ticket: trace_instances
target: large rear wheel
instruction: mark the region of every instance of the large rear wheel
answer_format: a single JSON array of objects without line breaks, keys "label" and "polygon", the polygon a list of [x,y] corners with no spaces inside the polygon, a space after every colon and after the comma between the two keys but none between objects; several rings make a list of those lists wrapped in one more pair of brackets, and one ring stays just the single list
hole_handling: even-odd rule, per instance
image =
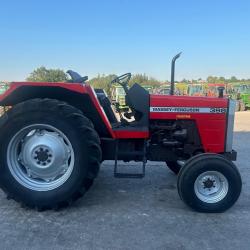
[{"label": "large rear wheel", "polygon": [[200,154],[190,159],[182,168],[178,176],[178,181],[177,185],[179,194],[182,200],[193,209],[200,212],[210,212],[208,213],[222,212],[230,208],[237,200],[241,192],[242,183],[240,175],[235,165],[230,161],[219,155],[213,154]]},{"label": "large rear wheel", "polygon": [[34,207],[40,209],[56,209],[68,205],[73,201],[82,196],[88,189],[91,185],[98,172],[101,159],[100,141],[97,134],[94,129],[92,123],[77,109],[63,102],[49,99],[34,99],[16,105],[9,110],[1,119],[2,121],[0,143],[1,141],[0,158],[0,185],[9,197],[30,207]]}]

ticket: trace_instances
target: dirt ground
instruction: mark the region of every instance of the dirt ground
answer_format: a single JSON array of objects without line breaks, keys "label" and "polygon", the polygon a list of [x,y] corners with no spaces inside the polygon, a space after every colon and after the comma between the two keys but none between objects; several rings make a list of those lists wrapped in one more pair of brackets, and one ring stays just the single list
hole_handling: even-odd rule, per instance
[{"label": "dirt ground", "polygon": [[176,188],[176,177],[166,168],[165,164],[153,163],[147,163],[146,176],[143,180],[123,180],[113,178],[113,162],[104,162],[98,178],[90,191],[70,208],[57,212],[51,211],[39,212],[20,207],[18,203],[6,199],[4,194],[0,191],[0,249],[138,249],[242,249],[250,249],[250,135],[250,112],[241,112],[236,114],[234,142],[234,147],[238,152],[238,159],[236,163],[243,178],[243,190],[240,198],[233,208],[223,214],[201,214],[190,210],[179,198]]}]

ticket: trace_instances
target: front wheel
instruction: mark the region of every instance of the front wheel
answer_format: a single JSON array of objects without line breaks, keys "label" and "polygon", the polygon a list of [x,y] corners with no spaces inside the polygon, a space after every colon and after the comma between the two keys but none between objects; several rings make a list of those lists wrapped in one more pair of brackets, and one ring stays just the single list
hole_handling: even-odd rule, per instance
[{"label": "front wheel", "polygon": [[9,197],[30,207],[35,207],[39,209],[56,209],[68,205],[86,192],[92,183],[98,172],[101,159],[100,141],[97,134],[94,129],[92,123],[77,109],[63,102],[47,99],[34,99],[18,104],[13,107],[2,117],[0,158],[0,184],[2,189],[6,192]]},{"label": "front wheel", "polygon": [[241,192],[242,183],[240,174],[234,164],[230,161],[219,155],[213,154],[201,154],[190,159],[182,168],[178,176],[178,184],[177,184],[179,195],[184,202],[193,209],[200,212],[207,212],[211,213],[222,212],[230,208],[237,200]]}]

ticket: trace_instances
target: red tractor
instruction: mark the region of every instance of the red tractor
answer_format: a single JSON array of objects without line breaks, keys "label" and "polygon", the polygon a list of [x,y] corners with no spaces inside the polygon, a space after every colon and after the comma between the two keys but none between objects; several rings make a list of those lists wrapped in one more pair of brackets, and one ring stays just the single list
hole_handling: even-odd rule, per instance
[{"label": "red tractor", "polygon": [[[181,199],[194,210],[202,212],[222,212],[231,207],[239,197],[242,184],[240,174],[232,161],[236,160],[236,153],[232,148],[234,116],[234,101],[224,98],[214,98],[149,94],[144,88],[135,83],[130,89],[127,85],[131,77],[130,73],[115,78],[112,83],[122,85],[126,94],[126,104],[131,108],[118,119],[105,92],[99,89],[94,89],[86,83],[87,77],[83,77],[72,71],[68,71],[72,79],[69,83],[25,82],[13,82],[5,93],[0,96],[0,105],[9,107],[7,111],[0,119],[0,185],[8,197],[29,207],[40,210],[49,209],[57,209],[68,205],[83,195],[91,186],[98,173],[101,162],[105,160],[114,160],[114,176],[120,178],[144,178],[146,164],[148,160],[153,161],[166,162],[169,168],[178,175],[177,186]],[[136,174],[132,173],[121,173],[118,160],[142,162],[142,171]],[[170,93],[174,94],[174,64],[179,55],[172,60],[172,80]]]}]

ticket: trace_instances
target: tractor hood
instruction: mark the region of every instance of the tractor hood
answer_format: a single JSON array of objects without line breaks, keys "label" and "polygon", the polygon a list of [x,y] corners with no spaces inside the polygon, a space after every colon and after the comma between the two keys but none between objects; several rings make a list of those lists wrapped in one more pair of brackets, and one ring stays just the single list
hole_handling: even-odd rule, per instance
[{"label": "tractor hood", "polygon": [[[194,97],[184,96],[150,95],[150,120],[194,120],[199,132],[204,148],[206,152],[224,152],[226,148],[227,143],[229,152],[232,145],[233,123],[233,118],[229,125],[228,119],[230,111],[229,106],[229,99],[225,98]],[[233,117],[234,119],[234,109],[233,111]]]},{"label": "tractor hood", "polygon": [[150,114],[151,118],[159,118],[164,114],[169,116],[170,114],[174,118],[176,118],[176,115],[183,114],[195,115],[198,114],[218,114],[222,117],[226,116],[228,105],[228,98],[215,98],[201,97],[179,96],[155,95],[150,95]]}]

